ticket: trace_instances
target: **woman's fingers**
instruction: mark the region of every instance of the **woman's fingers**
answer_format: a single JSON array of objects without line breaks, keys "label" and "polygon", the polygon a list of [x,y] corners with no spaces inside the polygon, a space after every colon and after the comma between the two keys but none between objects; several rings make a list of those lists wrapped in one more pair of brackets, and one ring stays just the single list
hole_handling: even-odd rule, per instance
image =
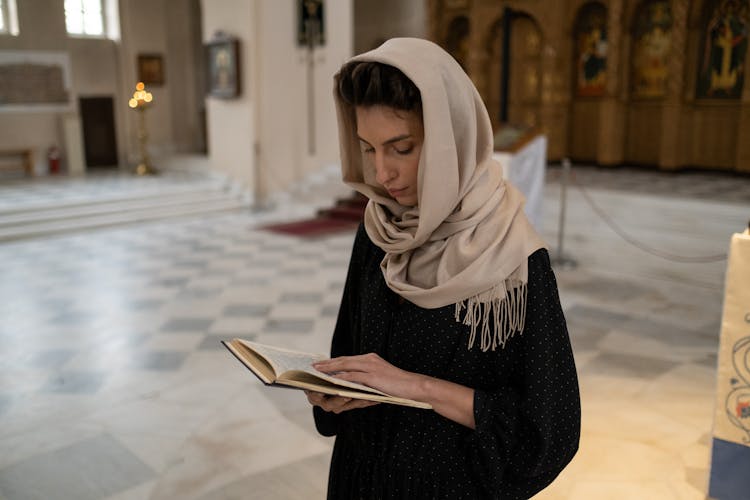
[{"label": "woman's fingers", "polygon": [[367,371],[377,365],[383,359],[375,353],[368,353],[368,354],[353,356],[343,356],[323,361],[313,364],[313,367],[324,372],[351,371]]},{"label": "woman's fingers", "polygon": [[348,398],[344,397],[328,395],[312,391],[305,391],[308,401],[315,406],[318,406],[325,411],[330,412],[339,413],[353,409],[369,407],[379,403],[378,402]]},{"label": "woman's fingers", "polygon": [[368,407],[376,405],[381,403],[374,401],[354,399],[347,405],[346,410],[348,410]]},{"label": "woman's fingers", "polygon": [[352,400],[348,398],[337,396],[328,395],[312,391],[305,391],[309,402],[314,405],[320,407],[326,411],[337,412]]},{"label": "woman's fingers", "polygon": [[414,390],[412,386],[414,382],[413,374],[398,368],[374,353],[370,353],[362,355],[338,357],[312,365],[317,369],[340,379],[365,385],[393,395],[406,397]]},{"label": "woman's fingers", "polygon": [[[370,353],[362,355],[339,357],[313,364],[316,369],[340,379],[361,384],[397,396],[413,399],[418,393],[420,388],[418,384],[420,378],[415,374],[398,368],[374,353]],[[328,411],[344,411],[351,407],[337,404],[334,408],[327,400],[317,405]]]},{"label": "woman's fingers", "polygon": [[372,376],[366,372],[358,371],[340,371],[335,374],[336,378],[369,386],[368,382],[371,382]]},{"label": "woman's fingers", "polygon": [[336,396],[321,395],[320,397],[317,397],[311,400],[311,403],[322,408],[324,410],[328,412],[332,412],[339,413],[351,400],[351,398],[347,398]]},{"label": "woman's fingers", "polygon": [[305,391],[308,401],[313,405],[318,406],[322,406],[325,400],[326,395],[318,392],[309,391]]}]

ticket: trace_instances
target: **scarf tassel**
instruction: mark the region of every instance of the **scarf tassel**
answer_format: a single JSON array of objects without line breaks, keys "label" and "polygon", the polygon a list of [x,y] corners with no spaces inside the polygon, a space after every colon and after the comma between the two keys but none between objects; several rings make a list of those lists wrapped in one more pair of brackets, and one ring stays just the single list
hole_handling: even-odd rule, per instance
[{"label": "scarf tassel", "polygon": [[455,310],[455,320],[470,327],[468,347],[470,349],[475,345],[478,331],[480,336],[479,344],[483,352],[496,349],[498,345],[504,348],[507,341],[512,337],[515,332],[522,332],[525,325],[525,320],[527,293],[527,284],[518,281],[507,280],[502,284],[495,287],[488,294],[482,294],[482,298],[474,296],[456,303]]}]

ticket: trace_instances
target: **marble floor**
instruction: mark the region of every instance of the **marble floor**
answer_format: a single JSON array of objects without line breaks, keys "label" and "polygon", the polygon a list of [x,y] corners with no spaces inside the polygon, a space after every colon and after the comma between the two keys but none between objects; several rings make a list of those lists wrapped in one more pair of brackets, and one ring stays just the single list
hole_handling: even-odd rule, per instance
[{"label": "marble floor", "polygon": [[[323,499],[332,440],[316,435],[305,399],[299,392],[264,388],[221,347],[219,340],[238,336],[305,350],[326,351],[342,288],[353,231],[309,241],[261,231],[260,224],[297,218],[349,191],[337,182],[335,169],[329,169],[310,181],[297,186],[264,212],[244,208],[0,242],[0,498],[9,500],[252,499]],[[623,240],[590,206],[591,201],[638,244],[685,258],[725,254],[732,233],[743,231],[750,216],[750,178],[704,174],[699,195],[687,176],[580,169],[569,191],[563,257],[577,261],[577,267],[559,266],[556,271],[580,377],[583,413],[581,448],[574,461],[537,499],[702,499],[706,492],[725,261],[687,263],[661,258]],[[543,234],[557,255],[559,199],[558,171],[552,168],[545,189]],[[99,184],[95,179],[61,181],[67,196],[105,190],[114,198],[139,182]],[[39,181],[13,183],[17,203],[39,194]]]}]

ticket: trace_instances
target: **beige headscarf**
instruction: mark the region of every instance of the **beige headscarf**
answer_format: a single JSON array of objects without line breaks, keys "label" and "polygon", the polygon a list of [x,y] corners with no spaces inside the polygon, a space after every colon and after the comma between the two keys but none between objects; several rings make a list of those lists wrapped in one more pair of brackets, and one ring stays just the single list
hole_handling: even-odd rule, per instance
[{"label": "beige headscarf", "polygon": [[455,60],[436,44],[422,39],[399,38],[388,41],[375,50],[353,57],[353,61],[374,61],[397,67],[415,84],[421,94],[424,128],[424,141],[418,168],[418,206],[403,207],[375,182],[373,167],[365,165],[357,136],[355,110],[339,98],[335,88],[343,177],[345,182],[369,198],[364,221],[368,237],[386,253],[381,266],[386,283],[395,293],[423,308],[438,308],[454,303],[456,320],[470,326],[469,349],[473,346],[479,331],[481,349],[485,351],[503,345],[514,332],[523,330],[526,308],[527,260],[529,255],[545,245],[529,223],[523,211],[524,197],[515,187],[504,181],[500,164],[492,159],[493,135],[487,111],[472,82]]}]

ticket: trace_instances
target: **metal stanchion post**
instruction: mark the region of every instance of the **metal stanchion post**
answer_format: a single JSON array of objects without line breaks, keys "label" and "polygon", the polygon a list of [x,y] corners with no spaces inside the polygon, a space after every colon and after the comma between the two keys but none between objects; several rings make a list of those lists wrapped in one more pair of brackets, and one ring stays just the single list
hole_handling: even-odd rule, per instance
[{"label": "metal stanchion post", "polygon": [[564,237],[567,201],[567,189],[571,168],[571,163],[568,158],[564,158],[562,162],[561,184],[560,201],[558,236],[557,253],[556,257],[551,260],[553,264],[566,269],[571,269],[577,267],[577,262],[574,260],[565,256],[564,251]]}]

